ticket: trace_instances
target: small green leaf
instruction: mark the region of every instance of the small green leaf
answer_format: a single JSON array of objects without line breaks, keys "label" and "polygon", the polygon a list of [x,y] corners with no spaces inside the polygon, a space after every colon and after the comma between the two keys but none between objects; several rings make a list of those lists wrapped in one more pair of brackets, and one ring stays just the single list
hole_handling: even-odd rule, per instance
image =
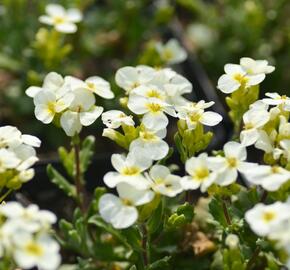
[{"label": "small green leaf", "polygon": [[221,201],[214,197],[213,197],[210,202],[209,205],[209,210],[211,214],[217,222],[219,222],[223,227],[227,227],[227,223],[226,219],[224,215],[223,209]]},{"label": "small green leaf", "polygon": [[72,197],[76,199],[77,198],[75,186],[71,184],[57,171],[49,164],[47,167],[47,173],[52,183],[56,184],[60,189],[64,191],[67,196]]},{"label": "small green leaf", "polygon": [[154,211],[150,218],[149,219],[147,224],[148,226],[148,230],[150,234],[152,234],[157,231],[159,227],[162,223],[163,222],[164,206],[164,201],[162,198],[158,206]]},{"label": "small green leaf", "polygon": [[58,149],[58,153],[61,161],[69,176],[73,177],[74,173],[74,151],[72,151],[68,152],[64,147],[59,147]]},{"label": "small green leaf", "polygon": [[95,137],[93,136],[89,136],[87,137],[86,137],[82,144],[81,150],[80,153],[81,169],[82,173],[85,173],[87,171],[88,167],[90,164],[94,153],[95,141]]},{"label": "small green leaf", "polygon": [[169,266],[169,261],[171,257],[169,256],[167,256],[149,265],[146,269],[147,270],[159,270],[157,269],[162,270],[167,269]]}]

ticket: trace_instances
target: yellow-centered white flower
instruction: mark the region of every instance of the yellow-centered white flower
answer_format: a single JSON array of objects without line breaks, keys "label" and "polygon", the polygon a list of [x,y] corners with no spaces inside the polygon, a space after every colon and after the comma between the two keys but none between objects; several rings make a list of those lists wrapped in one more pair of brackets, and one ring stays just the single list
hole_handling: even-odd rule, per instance
[{"label": "yellow-centered white flower", "polygon": [[274,230],[278,227],[280,223],[289,218],[290,215],[289,206],[280,202],[276,202],[270,205],[265,205],[260,203],[255,206],[251,209],[246,212],[245,217],[247,222],[255,233],[260,236],[266,236],[270,234]]},{"label": "yellow-centered white flower", "polygon": [[111,111],[104,112],[102,115],[102,120],[104,125],[111,129],[116,129],[120,127],[121,125],[132,126],[135,124],[132,116],[127,116],[124,112],[117,110],[109,110]]},{"label": "yellow-centered white flower", "polygon": [[187,52],[186,51],[180,44],[176,39],[170,39],[167,43],[163,44],[160,42],[159,41],[156,45],[156,49],[162,61],[169,65],[173,64],[177,64],[182,62],[186,60],[187,56]]},{"label": "yellow-centered white flower", "polygon": [[200,188],[201,191],[204,192],[213,184],[217,176],[217,174],[211,170],[211,169],[208,164],[208,157],[206,153],[202,153],[197,157],[192,157],[186,161],[185,165],[185,169],[189,176],[184,176],[182,179],[182,185],[185,190],[194,190]]},{"label": "yellow-centered white flower", "polygon": [[67,10],[62,7],[61,5],[55,4],[48,4],[45,9],[47,15],[43,15],[38,18],[40,22],[48,25],[52,25],[55,29],[57,31],[63,33],[74,33],[78,30],[77,29],[76,23],[80,22],[82,19],[82,15],[80,11],[80,10],[73,8]]},{"label": "yellow-centered white flower", "polygon": [[251,58],[247,57],[244,57],[240,59],[240,64],[243,69],[247,72],[247,74],[253,75],[254,74],[267,74],[272,73],[275,69],[275,67],[270,65],[269,65],[267,60],[255,60]]},{"label": "yellow-centered white flower", "polygon": [[127,183],[119,183],[117,186],[117,190],[119,197],[115,195],[109,193],[102,195],[99,201],[99,209],[101,217],[107,222],[112,224],[113,227],[117,229],[122,229],[127,228],[131,226],[135,223],[138,218],[138,211],[135,207],[146,204],[153,200],[154,196],[154,192],[150,190],[140,190],[135,188],[134,186]]},{"label": "yellow-centered white flower", "polygon": [[114,168],[117,172],[108,172],[104,177],[104,182],[108,187],[113,188],[118,184],[123,182],[128,183],[132,185],[138,189],[147,189],[150,185],[150,183],[145,177],[142,173],[150,167],[152,163],[150,157],[142,155],[142,153],[134,151],[130,151],[127,156],[120,154],[113,154],[111,157],[111,161]]},{"label": "yellow-centered white flower", "polygon": [[266,93],[265,95],[269,98],[265,98],[262,100],[265,104],[269,105],[280,106],[283,110],[288,111],[290,111],[290,99],[288,96],[284,95],[282,95],[282,96],[277,93]]}]

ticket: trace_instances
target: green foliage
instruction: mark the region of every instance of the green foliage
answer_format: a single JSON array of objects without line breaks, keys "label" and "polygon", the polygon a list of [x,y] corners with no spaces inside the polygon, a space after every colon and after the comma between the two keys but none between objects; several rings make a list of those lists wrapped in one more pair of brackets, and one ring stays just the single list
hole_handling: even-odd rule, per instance
[{"label": "green foliage", "polygon": [[146,270],[159,270],[168,269],[170,265],[169,259],[170,261],[170,256],[167,256],[151,264],[147,267],[146,266]]},{"label": "green foliage", "polygon": [[194,210],[193,206],[186,202],[182,205],[180,205],[174,213],[169,217],[166,225],[168,229],[172,229],[181,227],[182,226],[191,222],[192,222],[194,215]]},{"label": "green foliage", "polygon": [[49,179],[50,177],[51,182],[58,186],[61,190],[63,190],[66,195],[73,198],[76,198],[76,190],[75,186],[69,183],[67,179],[66,179],[56,170],[50,165],[48,165],[47,168],[47,172]]}]

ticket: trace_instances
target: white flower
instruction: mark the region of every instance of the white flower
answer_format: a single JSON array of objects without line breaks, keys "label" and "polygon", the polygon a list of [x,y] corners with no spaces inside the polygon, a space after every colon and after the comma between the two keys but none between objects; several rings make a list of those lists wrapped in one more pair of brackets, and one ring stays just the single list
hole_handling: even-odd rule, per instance
[{"label": "white flower", "polygon": [[258,141],[259,137],[259,129],[261,129],[270,119],[270,114],[266,110],[260,109],[250,109],[250,110],[246,112],[243,116],[244,128],[240,135],[241,143],[246,146],[249,146],[254,144]]},{"label": "white flower", "polygon": [[218,173],[217,177],[215,181],[218,184],[222,186],[226,186],[236,181],[238,175],[238,171],[243,172],[253,167],[256,164],[252,163],[245,162],[247,155],[246,148],[242,145],[236,142],[231,141],[224,144],[224,152],[225,156],[223,158],[222,156],[210,157],[208,159],[208,166],[214,171]]},{"label": "white flower", "polygon": [[154,78],[155,74],[155,70],[152,68],[148,66],[139,66],[135,67],[127,66],[119,69],[116,73],[115,78],[117,85],[127,91],[128,93],[135,88],[139,86],[147,83]]},{"label": "white flower", "polygon": [[57,98],[57,99],[63,96],[69,91],[71,90],[70,87],[65,81],[61,75],[55,72],[50,72],[45,76],[44,81],[42,87],[32,86],[31,86],[26,90],[26,94],[30,97],[34,98],[38,93],[44,90],[48,90],[54,92]]},{"label": "white flower", "polygon": [[170,115],[176,118],[176,113],[172,106],[155,97],[150,98],[146,98],[135,94],[131,94],[129,98],[128,104],[128,108],[133,112],[139,115],[143,115],[142,122],[147,128],[152,129],[159,128],[161,129],[167,126],[169,122],[167,117],[165,113]]},{"label": "white flower", "polygon": [[282,149],[283,153],[283,154],[288,161],[290,161],[290,139],[286,139],[281,141],[280,140],[280,145]]},{"label": "white flower", "polygon": [[166,93],[165,92],[162,88],[152,84],[153,85],[147,84],[149,85],[141,85],[133,89],[130,93],[132,96],[133,94],[148,98],[154,98],[159,99],[165,101],[166,97]]},{"label": "white flower", "polygon": [[149,157],[153,160],[158,160],[162,159],[168,154],[169,148],[168,144],[163,140],[162,140],[166,135],[166,129],[149,129],[145,127],[142,127],[139,133],[139,137],[130,143],[130,151],[133,151],[143,156]]},{"label": "white flower", "polygon": [[55,29],[59,32],[66,33],[74,33],[77,31],[77,27],[75,23],[77,23],[81,21],[82,20],[82,16],[81,12],[77,9],[71,9],[65,10],[61,5],[55,4],[51,4],[47,5],[45,10],[47,14],[39,17],[39,21],[42,23],[49,25],[53,25]]},{"label": "white flower", "polygon": [[176,39],[171,39],[165,44],[163,44],[159,42],[156,45],[156,49],[160,56],[161,60],[168,64],[177,64],[182,62],[187,58],[187,54],[184,48],[181,47],[179,43]]},{"label": "white flower", "polygon": [[217,176],[216,173],[212,172],[208,165],[208,157],[206,153],[202,153],[197,157],[192,157],[186,161],[185,167],[186,171],[189,175],[182,178],[182,185],[185,190],[194,190],[200,188],[202,192],[205,192],[211,184],[213,184]]},{"label": "white flower", "polygon": [[225,242],[225,243],[230,249],[234,249],[238,247],[239,243],[239,237],[235,234],[230,234],[226,237]]},{"label": "white flower", "polygon": [[247,211],[245,215],[245,219],[255,233],[260,236],[266,236],[270,234],[283,220],[288,219],[290,215],[289,206],[280,202],[276,202],[271,205],[266,205],[259,203],[253,208]]},{"label": "white flower", "polygon": [[151,183],[141,174],[152,165],[152,160],[138,152],[130,151],[127,156],[119,154],[113,154],[111,158],[112,165],[117,172],[108,172],[104,177],[104,181],[107,186],[111,188],[115,187],[119,183],[125,182],[135,186],[135,188],[140,189],[147,189]]},{"label": "white flower", "polygon": [[102,115],[102,120],[103,122],[108,128],[115,129],[119,128],[122,124],[129,126],[134,126],[134,124],[135,124],[132,116],[127,116],[124,112],[117,110],[109,110],[111,111],[104,112]]},{"label": "white flower", "polygon": [[147,190],[139,190],[132,186],[126,183],[119,183],[117,186],[117,190],[119,197],[112,194],[105,194],[100,198],[99,203],[99,208],[100,214],[105,221],[112,224],[113,227],[117,229],[122,229],[127,228],[134,224],[138,217],[138,212],[135,206],[143,205],[150,202],[154,197],[154,192]]},{"label": "white flower", "polygon": [[219,79],[217,88],[223,92],[224,93],[228,94],[233,92],[237,90],[241,87],[243,87],[247,88],[252,86],[257,85],[263,81],[265,77],[265,73],[255,75],[255,74],[251,75],[247,74],[247,73],[240,65],[234,64],[226,64],[224,68],[226,74],[222,75]]},{"label": "white flower", "polygon": [[260,185],[266,190],[270,191],[274,191],[278,190],[281,186],[289,180],[290,180],[290,172],[282,167],[276,166],[261,165],[257,165],[251,169],[243,171],[247,179],[247,180],[256,185]]},{"label": "white flower", "polygon": [[290,111],[290,98],[285,95],[282,95],[282,96],[277,93],[266,93],[265,95],[270,98],[265,98],[262,100],[265,104],[270,105],[280,105],[284,110],[289,111]]},{"label": "white flower", "polygon": [[35,109],[35,114],[36,118],[45,124],[48,124],[52,122],[56,114],[60,113],[69,107],[73,99],[73,95],[69,93],[58,99],[56,93],[50,90],[43,90],[45,91],[41,91],[35,95],[34,99]]},{"label": "white flower", "polygon": [[251,58],[247,57],[244,57],[240,59],[240,64],[247,73],[248,74],[267,74],[272,73],[275,69],[275,67],[273,66],[268,65],[268,61],[266,60],[255,60]]},{"label": "white flower", "polygon": [[69,136],[73,136],[81,131],[82,126],[88,126],[95,122],[95,120],[103,113],[103,108],[99,106],[95,106],[95,99],[94,94],[83,89],[75,89],[72,93],[74,94],[74,98],[69,107],[68,110],[63,113],[60,119],[61,125],[65,132]]},{"label": "white flower", "polygon": [[66,83],[67,83],[71,86],[72,90],[74,90],[80,88],[85,89],[96,94],[101,97],[106,99],[110,99],[114,98],[114,94],[111,89],[109,82],[100,77],[96,76],[93,76],[88,78],[84,81],[81,80],[77,78],[70,76],[66,76],[65,79]]},{"label": "white flower", "polygon": [[181,185],[181,177],[171,174],[169,169],[166,167],[162,165],[154,165],[150,170],[149,174],[149,178],[152,182],[151,187],[154,191],[154,192],[170,197],[174,197],[178,194],[183,191],[183,189]]},{"label": "white flower", "polygon": [[184,106],[181,106],[176,108],[178,112],[177,114],[178,118],[179,118],[186,121],[187,126],[189,130],[195,129],[198,123],[200,123],[203,125],[210,126],[214,126],[221,122],[222,121],[222,117],[217,113],[210,111],[205,112],[204,109],[209,107],[213,105],[214,103],[212,102],[206,103],[202,100],[197,103],[189,102]]},{"label": "white flower", "polygon": [[38,267],[39,269],[48,270],[56,270],[60,264],[61,260],[59,253],[60,248],[57,242],[50,237],[50,236],[46,234],[42,234],[38,236],[34,239],[31,235],[27,233],[18,234],[15,250],[13,252],[14,259],[18,266],[25,269],[29,269],[34,267]]},{"label": "white flower", "polygon": [[0,149],[0,173],[2,173],[9,169],[14,169],[19,165],[21,161],[20,160],[15,154],[15,153],[3,148],[4,149]]}]

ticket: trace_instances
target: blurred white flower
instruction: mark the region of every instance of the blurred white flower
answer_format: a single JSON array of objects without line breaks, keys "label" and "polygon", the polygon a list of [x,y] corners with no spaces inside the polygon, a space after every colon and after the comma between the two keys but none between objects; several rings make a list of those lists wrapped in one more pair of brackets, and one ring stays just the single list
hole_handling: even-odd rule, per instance
[{"label": "blurred white flower", "polygon": [[173,174],[171,174],[170,170],[166,167],[162,165],[155,165],[150,169],[148,177],[152,182],[151,187],[155,193],[157,193],[170,197],[174,197],[178,194],[183,191],[183,189],[181,185],[181,177]]},{"label": "blurred white flower", "polygon": [[223,158],[222,156],[210,157],[208,159],[208,166],[214,171],[218,173],[217,177],[215,181],[218,185],[225,186],[229,185],[234,182],[235,182],[238,176],[238,172],[243,172],[246,170],[250,170],[256,164],[252,163],[245,162],[247,155],[246,148],[242,145],[236,142],[230,141],[225,144],[223,149],[225,155]]},{"label": "blurred white flower", "polygon": [[81,10],[75,9],[76,8],[66,10],[65,8],[60,5],[56,4],[48,4],[45,9],[47,15],[43,15],[38,18],[40,22],[45,24],[54,26],[54,27],[58,32],[67,33],[74,33],[78,30],[77,29],[76,23],[80,22],[82,19],[82,15],[80,11]]},{"label": "blurred white flower", "polygon": [[283,184],[290,180],[290,172],[287,170],[279,166],[257,165],[252,168],[248,170],[244,170],[243,172],[245,175],[248,181],[256,185],[261,185],[265,190],[270,191],[275,191],[279,189]]},{"label": "blurred white flower", "polygon": [[290,215],[289,206],[280,202],[276,202],[270,205],[265,205],[260,203],[256,205],[251,209],[246,212],[245,217],[247,222],[255,233],[260,236],[266,236],[270,234],[283,220],[288,219]]},{"label": "blurred white flower", "polygon": [[185,165],[185,169],[189,176],[184,176],[182,179],[182,185],[185,190],[194,190],[200,188],[202,192],[205,192],[208,188],[210,186],[213,184],[217,176],[216,172],[212,172],[212,171],[208,164],[208,157],[206,153],[202,153],[197,157],[192,157],[186,161]]},{"label": "blurred white flower", "polygon": [[35,238],[28,233],[24,233],[22,234],[18,234],[17,240],[15,244],[15,249],[13,252],[13,256],[18,266],[25,269],[29,269],[34,267],[38,267],[39,269],[48,270],[56,270],[60,264],[61,260],[59,253],[60,248],[57,242],[50,237],[49,235],[43,234],[40,235]]},{"label": "blurred white flower", "polygon": [[115,187],[119,183],[125,182],[134,185],[138,189],[146,189],[150,186],[150,182],[146,179],[142,173],[151,166],[152,160],[147,156],[142,155],[142,153],[134,151],[130,151],[127,156],[119,154],[113,154],[111,157],[111,161],[114,168],[117,172],[108,172],[104,177],[104,182],[107,186],[111,188]]},{"label": "blurred white flower", "polygon": [[115,129],[119,128],[121,125],[134,126],[134,124],[135,124],[132,116],[127,116],[124,112],[117,110],[109,110],[111,111],[107,111],[102,114],[102,120],[103,122],[108,128]]},{"label": "blurred white flower", "polygon": [[119,197],[115,195],[111,194],[105,194],[100,198],[99,203],[99,208],[100,214],[105,221],[112,224],[113,227],[117,229],[122,229],[127,228],[134,224],[138,217],[138,212],[135,206],[138,206],[149,203],[154,197],[154,192],[147,190],[141,190],[137,189],[133,186],[126,183],[119,183],[117,186],[117,190]]},{"label": "blurred white flower", "polygon": [[61,115],[60,122],[62,127],[67,135],[68,136],[73,136],[81,131],[82,126],[88,126],[95,122],[95,120],[103,113],[103,108],[99,106],[95,106],[95,98],[93,93],[78,88],[73,91],[74,98],[66,111]]},{"label": "blurred white flower", "polygon": [[243,69],[249,74],[253,75],[254,74],[267,74],[272,73],[275,69],[275,67],[270,65],[268,65],[268,61],[266,60],[255,60],[251,58],[247,57],[244,57],[240,59],[240,64]]},{"label": "blurred white flower", "polygon": [[182,106],[177,106],[176,108],[178,112],[177,114],[178,118],[186,121],[187,126],[189,130],[195,129],[198,123],[200,123],[203,125],[210,126],[214,126],[221,122],[222,120],[222,116],[217,113],[210,111],[206,111],[205,113],[204,109],[209,107],[213,105],[214,103],[212,102],[206,103],[202,100],[197,103],[189,102],[186,105]]},{"label": "blurred white flower", "polygon": [[142,122],[146,127],[150,129],[154,129],[158,128],[161,129],[167,126],[169,122],[167,117],[165,113],[170,115],[176,118],[176,113],[173,107],[165,102],[155,97],[150,98],[146,98],[142,96],[131,94],[129,98],[128,104],[128,108],[134,113],[138,115],[143,115]]},{"label": "blurred white flower", "polygon": [[235,234],[231,234],[227,235],[227,236],[225,240],[225,244],[231,249],[234,249],[238,247],[239,243],[239,237]]},{"label": "blurred white flower", "polygon": [[136,67],[126,66],[121,68],[116,72],[115,79],[118,86],[124,89],[128,93],[135,88],[139,86],[147,83],[154,78],[155,74],[155,70],[151,67],[141,65]]},{"label": "blurred white flower", "polygon": [[5,172],[5,171],[9,169],[13,169],[17,167],[20,163],[20,159],[18,159],[14,152],[8,150],[3,148],[4,149],[0,149],[0,174]]},{"label": "blurred white flower", "polygon": [[187,54],[186,50],[182,47],[181,46],[179,42],[175,39],[170,39],[167,43],[163,44],[160,42],[159,41],[156,45],[156,49],[160,56],[161,60],[170,65],[171,64],[177,64],[182,62],[187,59]]},{"label": "blurred white flower", "polygon": [[282,152],[285,157],[289,162],[290,160],[290,139],[286,139],[281,141],[280,140],[280,145],[282,149]]},{"label": "blurred white flower", "polygon": [[240,134],[240,138],[241,142],[244,146],[249,146],[254,144],[258,141],[259,137],[259,130],[270,120],[270,116],[269,112],[263,109],[251,109],[248,111],[243,115],[244,129]]},{"label": "blurred white flower", "polygon": [[226,74],[223,75],[219,78],[217,88],[223,92],[224,93],[228,94],[233,92],[237,90],[241,87],[243,87],[247,88],[256,85],[260,84],[265,78],[265,74],[264,73],[260,74],[255,74],[251,75],[246,72],[240,65],[234,64],[226,64],[224,68]]},{"label": "blurred white flower", "polygon": [[139,133],[139,137],[130,143],[130,151],[133,151],[143,156],[149,157],[153,160],[159,160],[163,158],[168,154],[169,148],[168,144],[163,140],[162,140],[166,135],[166,129],[149,129],[143,126],[140,131]]}]

